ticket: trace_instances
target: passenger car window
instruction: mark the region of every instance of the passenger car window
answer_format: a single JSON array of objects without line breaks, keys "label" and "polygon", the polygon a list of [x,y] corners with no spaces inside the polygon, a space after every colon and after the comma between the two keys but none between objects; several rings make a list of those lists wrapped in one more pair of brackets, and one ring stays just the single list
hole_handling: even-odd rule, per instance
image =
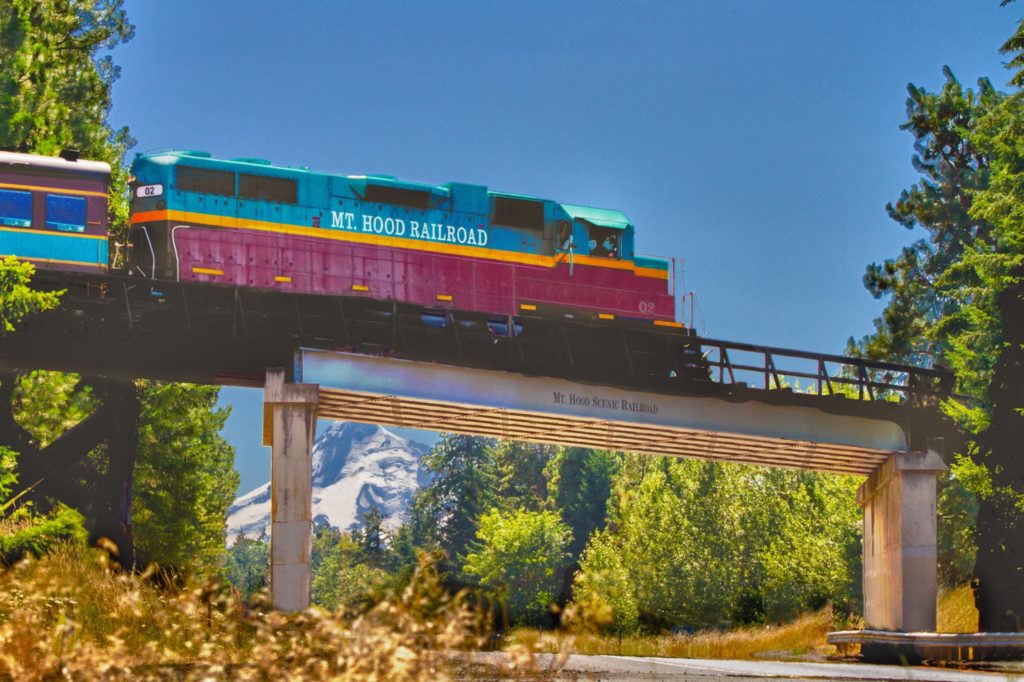
[{"label": "passenger car window", "polygon": [[0,189],[0,225],[20,227],[30,227],[32,223],[33,201],[31,192]]},{"label": "passenger car window", "polygon": [[47,228],[67,232],[84,232],[86,223],[86,201],[84,197],[52,194],[46,194],[46,214],[45,223]]}]

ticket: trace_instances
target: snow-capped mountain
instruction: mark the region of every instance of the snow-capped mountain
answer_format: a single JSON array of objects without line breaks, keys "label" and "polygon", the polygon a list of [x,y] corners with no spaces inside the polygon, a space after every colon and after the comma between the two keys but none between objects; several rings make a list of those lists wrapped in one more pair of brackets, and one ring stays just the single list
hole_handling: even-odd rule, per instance
[{"label": "snow-capped mountain", "polygon": [[[360,515],[375,505],[385,518],[385,527],[391,528],[399,526],[416,490],[429,481],[420,464],[421,459],[429,450],[428,446],[401,437],[379,426],[335,421],[315,442],[312,454],[313,485],[312,512],[314,520],[323,520],[342,530],[349,530],[358,526]],[[242,531],[249,537],[258,536],[263,529],[269,530],[270,516],[270,482],[238,498],[228,511],[228,544]]]}]

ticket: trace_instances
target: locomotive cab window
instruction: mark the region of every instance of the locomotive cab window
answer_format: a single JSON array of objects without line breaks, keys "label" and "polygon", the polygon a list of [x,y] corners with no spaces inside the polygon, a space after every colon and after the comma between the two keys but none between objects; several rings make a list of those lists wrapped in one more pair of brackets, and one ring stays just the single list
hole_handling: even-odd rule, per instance
[{"label": "locomotive cab window", "polygon": [[291,204],[297,204],[297,181],[293,179],[281,178],[241,173],[239,177],[238,194],[240,198],[252,199]]},{"label": "locomotive cab window", "polygon": [[30,227],[32,223],[33,201],[31,192],[23,191],[0,189],[0,225],[19,227]]},{"label": "locomotive cab window", "polygon": [[46,194],[46,213],[45,224],[47,228],[65,232],[84,232],[86,223],[86,201],[84,197],[53,194]]},{"label": "locomotive cab window", "polygon": [[540,201],[528,200],[506,197],[494,197],[492,223],[512,227],[529,229],[541,231],[544,229],[544,203]]},{"label": "locomotive cab window", "polygon": [[589,241],[590,255],[595,256],[609,258],[620,258],[620,248],[621,230],[593,225],[589,225]]}]

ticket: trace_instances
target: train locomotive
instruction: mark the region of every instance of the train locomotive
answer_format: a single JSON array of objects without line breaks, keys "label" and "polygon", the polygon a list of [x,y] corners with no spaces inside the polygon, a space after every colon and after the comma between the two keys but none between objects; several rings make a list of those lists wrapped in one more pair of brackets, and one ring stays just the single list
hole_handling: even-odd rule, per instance
[{"label": "train locomotive", "polygon": [[[671,261],[636,255],[634,226],[622,212],[568,204],[461,183],[434,185],[407,182],[385,175],[347,176],[274,165],[258,158],[218,159],[199,151],[163,151],[137,155],[132,165],[130,247],[124,267],[132,278],[198,282],[302,294],[357,297],[413,304],[431,310],[459,310],[506,316],[519,315],[629,321],[676,327]],[[106,222],[106,191],[110,170],[104,163],[3,152],[0,156],[0,255],[14,255],[43,267],[97,272],[109,270]]]}]

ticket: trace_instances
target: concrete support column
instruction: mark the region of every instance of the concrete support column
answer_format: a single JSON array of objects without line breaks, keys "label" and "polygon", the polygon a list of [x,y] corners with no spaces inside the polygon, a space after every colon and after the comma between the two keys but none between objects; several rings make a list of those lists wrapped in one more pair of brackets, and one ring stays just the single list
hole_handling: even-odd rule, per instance
[{"label": "concrete support column", "polygon": [[938,474],[946,468],[940,456],[931,450],[923,453],[901,453],[893,455],[864,482],[858,491],[858,502],[863,510],[864,563],[863,567],[864,617],[868,628],[901,631],[934,631],[936,626],[937,568],[937,548],[936,483]]},{"label": "concrete support column", "polygon": [[304,610],[310,606],[312,516],[311,511],[312,482],[311,455],[315,432],[319,391],[318,384],[285,384],[283,369],[270,369],[267,373],[264,391],[264,444],[272,447],[271,498],[271,590],[274,608],[284,611]]}]

